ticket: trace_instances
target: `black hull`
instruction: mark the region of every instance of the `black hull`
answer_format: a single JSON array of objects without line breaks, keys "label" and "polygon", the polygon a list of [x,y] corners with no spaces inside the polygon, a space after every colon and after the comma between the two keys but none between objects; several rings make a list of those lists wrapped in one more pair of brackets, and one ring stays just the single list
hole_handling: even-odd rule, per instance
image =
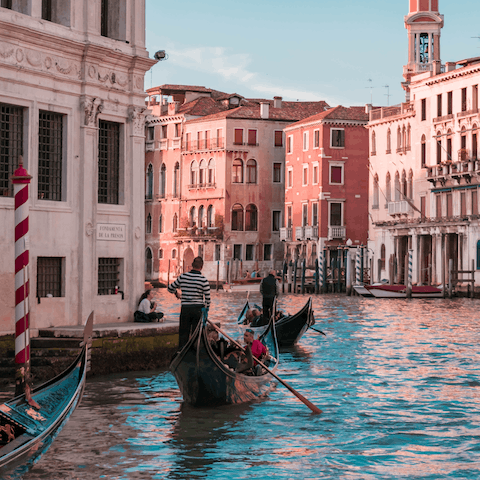
[{"label": "black hull", "polygon": [[310,326],[313,326],[315,322],[312,307],[312,300],[310,298],[305,306],[300,311],[293,315],[281,318],[280,320],[276,322],[277,337],[279,346],[284,347],[294,346],[301,338]]},{"label": "black hull", "polygon": [[[200,322],[194,334],[186,345],[172,361],[170,368],[176,379],[185,402],[193,406],[211,406],[246,403],[264,396],[270,391],[274,384],[272,376],[268,373],[260,376],[251,376],[237,373],[222,362],[212,350],[206,339],[206,330]],[[278,349],[274,335],[274,327],[272,327],[273,333],[265,332],[272,338],[265,342],[269,347],[270,355],[276,359],[275,366],[271,366],[272,370],[276,369],[278,362]]]}]

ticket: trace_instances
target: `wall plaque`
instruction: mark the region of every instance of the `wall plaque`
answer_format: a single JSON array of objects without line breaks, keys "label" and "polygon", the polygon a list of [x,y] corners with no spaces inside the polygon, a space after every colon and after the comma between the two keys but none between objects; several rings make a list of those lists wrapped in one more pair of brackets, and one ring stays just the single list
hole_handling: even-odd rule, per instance
[{"label": "wall plaque", "polygon": [[97,240],[118,241],[126,241],[126,236],[125,225],[119,224],[97,224],[96,233],[97,233],[96,238]]}]

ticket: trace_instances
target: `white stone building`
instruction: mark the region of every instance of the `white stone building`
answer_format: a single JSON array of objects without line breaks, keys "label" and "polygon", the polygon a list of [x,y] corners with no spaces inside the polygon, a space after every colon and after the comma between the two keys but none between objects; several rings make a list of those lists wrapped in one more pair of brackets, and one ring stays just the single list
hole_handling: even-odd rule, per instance
[{"label": "white stone building", "polygon": [[478,86],[480,82],[480,58],[442,64],[440,58],[440,35],[444,17],[438,13],[438,0],[423,2],[411,0],[409,15],[404,18],[409,37],[409,62],[404,68],[406,102],[397,106],[372,110],[368,127],[370,136],[370,214],[369,247],[374,251],[373,280],[387,279],[395,283],[406,282],[405,265],[408,250],[413,250],[413,284],[442,284],[447,283],[449,260],[453,261],[453,270],[471,270],[474,262],[476,284],[480,281],[479,209],[478,196],[480,165],[478,158],[478,129],[480,125],[478,106]]},{"label": "white stone building", "polygon": [[10,177],[17,167],[20,154],[32,179],[30,187],[30,261],[29,265],[31,328],[82,324],[93,309],[96,323],[130,320],[144,286],[144,97],[144,74],[156,61],[149,59],[145,46],[145,0],[0,0],[0,249],[0,334],[13,333],[15,301],[14,272],[14,199]]}]

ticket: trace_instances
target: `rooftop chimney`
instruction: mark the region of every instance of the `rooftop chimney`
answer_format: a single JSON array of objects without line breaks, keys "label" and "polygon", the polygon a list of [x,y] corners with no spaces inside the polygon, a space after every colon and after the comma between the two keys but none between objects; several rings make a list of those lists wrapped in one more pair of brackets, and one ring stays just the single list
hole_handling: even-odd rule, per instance
[{"label": "rooftop chimney", "polygon": [[365,113],[368,114],[369,114],[372,109],[372,104],[366,104],[365,107]]},{"label": "rooftop chimney", "polygon": [[267,102],[261,102],[260,105],[260,114],[262,119],[268,119],[269,117],[269,103]]},{"label": "rooftop chimney", "polygon": [[177,113],[178,111],[178,107],[180,103],[181,102],[175,101],[168,103],[168,115],[173,115]]},{"label": "rooftop chimney", "polygon": [[446,62],[445,65],[446,69],[445,67],[446,72],[448,72],[452,71],[456,69],[456,63],[454,62]]},{"label": "rooftop chimney", "polygon": [[274,108],[282,108],[282,97],[276,96],[274,98]]}]

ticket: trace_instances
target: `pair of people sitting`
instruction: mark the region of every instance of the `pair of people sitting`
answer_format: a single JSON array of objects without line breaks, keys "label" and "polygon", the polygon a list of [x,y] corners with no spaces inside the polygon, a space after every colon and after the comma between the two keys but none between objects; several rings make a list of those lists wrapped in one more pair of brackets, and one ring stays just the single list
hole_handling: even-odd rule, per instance
[{"label": "pair of people sitting", "polygon": [[258,327],[267,325],[269,320],[263,315],[262,311],[257,308],[248,309],[245,315],[245,319],[243,323],[245,325],[249,325],[252,327]]},{"label": "pair of people sitting", "polygon": [[154,292],[150,289],[144,292],[141,297],[139,303],[137,310],[134,314],[134,322],[148,323],[149,322],[164,322],[164,314],[156,309],[156,304],[153,300]]}]

